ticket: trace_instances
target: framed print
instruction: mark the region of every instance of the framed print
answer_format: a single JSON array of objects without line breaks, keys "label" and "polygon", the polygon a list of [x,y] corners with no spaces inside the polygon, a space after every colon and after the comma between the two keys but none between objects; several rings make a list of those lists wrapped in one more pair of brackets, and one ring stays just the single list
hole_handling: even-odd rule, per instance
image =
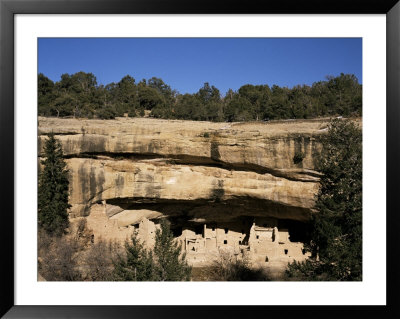
[{"label": "framed print", "polygon": [[311,312],[329,312],[346,317],[370,313],[389,318],[399,314],[396,298],[396,228],[399,224],[395,205],[398,152],[400,7],[397,1],[302,2],[264,3],[242,3],[161,1],[1,1],[1,75],[0,94],[2,209],[3,214],[2,313],[6,318],[33,317],[162,317],[245,316],[250,312],[262,315],[306,316]]}]

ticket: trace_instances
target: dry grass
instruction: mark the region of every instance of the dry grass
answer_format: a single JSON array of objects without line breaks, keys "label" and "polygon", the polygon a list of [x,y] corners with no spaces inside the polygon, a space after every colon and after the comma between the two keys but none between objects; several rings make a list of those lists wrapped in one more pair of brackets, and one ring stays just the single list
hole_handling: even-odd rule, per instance
[{"label": "dry grass", "polygon": [[218,258],[214,261],[212,265],[208,267],[200,267],[192,269],[192,280],[195,281],[267,281],[271,280],[266,269],[251,267],[249,262],[245,259],[239,259],[229,253],[220,251]]}]

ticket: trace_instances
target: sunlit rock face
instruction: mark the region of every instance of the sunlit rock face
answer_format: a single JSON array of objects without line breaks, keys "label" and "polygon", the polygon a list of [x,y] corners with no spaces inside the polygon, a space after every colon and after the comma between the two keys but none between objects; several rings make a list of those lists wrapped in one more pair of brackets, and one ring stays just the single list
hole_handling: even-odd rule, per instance
[{"label": "sunlit rock face", "polygon": [[[128,158],[132,160],[161,158],[168,159],[177,164],[196,165],[210,165],[239,170],[248,170],[260,173],[269,173],[279,176],[296,179],[312,180],[315,156],[319,151],[318,136],[324,132],[326,125],[323,121],[310,121],[296,122],[290,121],[278,123],[218,123],[168,120],[146,119],[88,120],[39,118],[39,148],[41,149],[46,134],[53,131],[62,142],[65,155],[69,157],[104,155],[116,158]],[[304,153],[304,158],[301,162],[296,164],[293,159],[296,152]]]},{"label": "sunlit rock face", "polygon": [[249,258],[253,263],[275,265],[281,270],[285,268],[288,261],[308,259],[302,244],[306,231],[304,222],[310,218],[319,186],[319,174],[315,169],[315,163],[322,146],[319,141],[321,135],[326,133],[327,122],[320,120],[249,123],[219,123],[167,120],[144,118],[137,119],[121,118],[114,120],[96,120],[39,118],[39,158],[48,133],[53,132],[61,143],[69,171],[70,187],[70,218],[86,216],[88,225],[93,231],[94,240],[100,237],[109,240],[124,241],[136,229],[147,248],[152,247],[160,219],[166,218],[170,221],[172,230],[186,252],[188,260],[192,265],[205,265],[224,250],[242,258]]},{"label": "sunlit rock face", "polygon": [[[39,155],[42,150],[47,133],[54,132],[61,142],[70,173],[70,192],[71,216],[86,216],[93,204],[103,201],[119,207],[122,211],[149,210],[159,212],[158,216],[181,217],[194,222],[232,220],[240,216],[270,217],[303,221],[309,218],[318,188],[319,173],[314,170],[315,159],[321,148],[318,136],[325,133],[326,122],[314,120],[255,123],[219,123],[184,121],[173,121],[144,118],[137,119],[119,118],[115,120],[94,120],[39,118]],[[302,161],[294,161],[295,154],[302,154]]]},{"label": "sunlit rock face", "polygon": [[267,216],[290,219],[306,220],[313,205],[318,186],[316,182],[293,181],[267,173],[263,174],[247,171],[233,171],[220,168],[203,166],[173,165],[162,163],[148,163],[141,161],[72,158],[66,160],[70,171],[70,201],[73,206],[70,212],[76,216],[86,215],[91,205],[104,200],[109,203],[125,209],[147,209],[159,211],[168,216],[184,215],[191,219],[210,219],[214,220],[229,219],[242,215]]}]

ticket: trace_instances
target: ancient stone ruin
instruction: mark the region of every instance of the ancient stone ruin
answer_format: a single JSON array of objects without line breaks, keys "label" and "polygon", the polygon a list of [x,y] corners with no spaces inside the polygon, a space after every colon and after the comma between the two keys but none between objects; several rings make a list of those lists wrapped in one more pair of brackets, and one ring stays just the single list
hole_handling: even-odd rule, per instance
[{"label": "ancient stone ruin", "polygon": [[319,120],[271,122],[265,123],[219,123],[159,120],[148,118],[119,118],[115,120],[96,120],[39,118],[39,157],[47,134],[53,131],[61,142],[70,174],[70,220],[85,217],[88,225],[93,231],[94,237],[124,241],[135,229],[147,247],[154,245],[155,232],[162,218],[168,219],[176,239],[180,241],[190,264],[197,266],[207,265],[223,251],[240,258],[244,258],[254,265],[267,265],[282,269],[291,261],[309,258],[303,247],[306,233],[305,223],[311,216],[320,175],[314,168],[314,161],[321,148],[319,136],[326,133],[326,122]]}]

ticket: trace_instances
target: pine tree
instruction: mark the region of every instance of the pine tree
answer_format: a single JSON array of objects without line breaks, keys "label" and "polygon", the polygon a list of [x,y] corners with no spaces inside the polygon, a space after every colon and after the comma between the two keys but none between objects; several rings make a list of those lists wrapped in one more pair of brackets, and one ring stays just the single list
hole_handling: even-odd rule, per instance
[{"label": "pine tree", "polygon": [[324,146],[317,168],[323,175],[320,181],[321,186],[317,198],[315,207],[317,212],[313,216],[311,222],[311,242],[309,249],[318,259],[308,261],[304,263],[295,263],[289,266],[289,273],[295,276],[312,277],[308,279],[331,280],[362,280],[362,133],[360,128],[352,122],[347,120],[335,120],[330,123],[328,133],[321,141]]},{"label": "pine tree", "polygon": [[126,256],[119,256],[117,260],[114,264],[113,280],[118,281],[150,281],[157,280],[154,273],[154,266],[153,255],[151,251],[147,251],[137,237],[135,232],[131,237],[131,242],[126,242],[125,245],[126,252]]},{"label": "pine tree", "polygon": [[146,250],[138,238],[136,233],[133,234],[130,242],[125,243],[126,256],[120,256],[114,263],[113,280],[120,281],[181,281],[190,280],[191,272],[191,268],[187,263],[185,259],[185,254],[182,254],[181,248],[174,238],[168,223],[162,219],[161,224],[161,229],[156,229],[156,237],[154,250]]},{"label": "pine tree", "polygon": [[69,225],[68,214],[67,210],[70,206],[68,202],[68,190],[69,186],[68,171],[66,168],[66,164],[63,158],[63,154],[60,142],[55,138],[53,133],[51,133],[46,141],[44,148],[44,155],[45,159],[41,161],[43,169],[39,176],[38,195],[38,225],[49,233],[59,236],[63,234],[65,230]]},{"label": "pine tree", "polygon": [[322,159],[319,165],[319,169],[324,175],[321,179],[321,186],[316,203],[316,207],[319,213],[314,215],[313,224],[314,251],[318,252],[320,260],[329,266],[332,277],[339,280],[361,280],[362,266],[362,137],[361,130],[353,122],[334,120],[330,126],[328,135],[324,137],[324,151]]},{"label": "pine tree", "polygon": [[185,259],[187,257],[182,252],[180,244],[175,240],[168,223],[166,220],[161,220],[161,229],[156,229],[156,238],[154,252],[157,261],[155,269],[158,280],[163,281],[181,281],[190,280],[191,272],[191,267],[187,263]]}]

